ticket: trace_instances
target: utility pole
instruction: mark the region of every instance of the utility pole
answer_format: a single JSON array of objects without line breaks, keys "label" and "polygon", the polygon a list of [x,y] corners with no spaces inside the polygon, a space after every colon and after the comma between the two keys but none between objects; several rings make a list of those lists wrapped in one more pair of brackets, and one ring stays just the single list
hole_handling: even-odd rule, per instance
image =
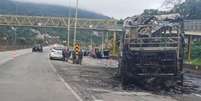
[{"label": "utility pole", "polygon": [[[69,6],[69,10],[68,15],[68,30],[67,41],[68,39],[67,45],[69,48],[70,44],[70,29],[71,17],[71,7]],[[70,6],[71,1],[70,3],[70,0],[69,0],[69,4]]]},{"label": "utility pole", "polygon": [[76,42],[77,27],[77,23],[78,17],[77,19],[78,15],[78,0],[76,0],[76,10],[75,19],[75,23],[74,36],[74,46]]}]

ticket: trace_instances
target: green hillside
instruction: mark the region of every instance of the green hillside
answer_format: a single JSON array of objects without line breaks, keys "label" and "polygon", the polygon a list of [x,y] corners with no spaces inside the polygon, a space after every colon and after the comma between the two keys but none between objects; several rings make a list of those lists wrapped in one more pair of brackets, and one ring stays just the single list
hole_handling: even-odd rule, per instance
[{"label": "green hillside", "polygon": [[[75,9],[73,8],[66,7],[62,6],[52,5],[39,4],[29,3],[19,2],[8,0],[1,0],[0,3],[0,14],[15,14],[22,15],[39,16],[68,16],[69,9],[71,9],[72,15],[73,17],[75,13]],[[90,11],[79,9],[79,17],[82,18],[100,19],[107,19],[110,18],[101,14],[95,13]]]},{"label": "green hillside", "polygon": [[[68,16],[68,12],[70,8],[72,11],[72,16],[74,16],[75,10],[75,9],[67,7],[52,5],[39,4],[29,3],[19,2],[8,0],[1,0],[0,5],[0,14],[4,14],[7,15],[11,14],[18,15],[40,16]],[[36,33],[32,32],[33,28],[29,28],[27,27],[25,28],[21,27],[17,27],[16,34],[16,45],[31,45],[35,43],[35,39],[37,35]],[[13,45],[15,37],[15,31],[12,30],[11,26],[3,26],[5,27],[0,27],[0,45],[5,45],[5,44],[9,45]],[[34,30],[40,31],[41,34],[46,33],[47,33],[51,36],[56,36],[60,37],[60,42],[61,42],[67,39],[66,37],[68,33],[66,32],[69,32],[65,29],[55,28],[35,28]],[[90,44],[91,36],[91,34],[94,41],[94,45],[96,44],[100,44],[101,41],[99,36],[93,35],[93,32],[91,31],[78,31],[77,35],[77,39],[83,44],[86,45]],[[80,9],[79,10],[79,18],[99,19],[109,19],[109,17],[103,15],[88,11]],[[73,29],[70,34],[70,41],[72,45],[73,39]]]}]

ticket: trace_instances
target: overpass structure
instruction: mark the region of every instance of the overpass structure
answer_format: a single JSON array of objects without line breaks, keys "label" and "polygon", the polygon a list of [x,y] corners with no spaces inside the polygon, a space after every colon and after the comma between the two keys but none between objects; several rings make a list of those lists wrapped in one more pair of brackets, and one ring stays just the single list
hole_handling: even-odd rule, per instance
[{"label": "overpass structure", "polygon": [[[30,16],[12,15],[0,15],[0,26],[4,26],[21,27],[32,27],[49,28],[47,27],[54,28],[63,28],[68,29],[69,25],[71,30],[75,28],[75,18],[71,18],[69,24],[69,18],[67,17],[60,17],[42,16]],[[79,18],[77,22],[76,29],[81,30],[88,30],[106,32],[112,32],[113,34],[113,43],[114,47],[116,43],[116,36],[117,32],[122,32],[122,25],[118,25],[117,23],[118,21],[114,19],[89,19]],[[114,50],[115,52],[115,49]]]},{"label": "overpass structure", "polygon": [[[75,27],[74,22],[75,24],[75,19],[73,18],[72,17],[69,25],[68,24],[68,17],[59,17],[41,16],[28,16],[10,15],[0,15],[0,26],[7,26],[24,27],[43,27],[48,28],[46,27],[57,28],[66,28],[70,25],[70,27],[71,29]],[[78,19],[77,28],[77,29],[82,30],[87,30],[104,31],[122,31],[120,26],[117,25],[117,20],[113,19],[85,19],[81,18],[83,19]]]},{"label": "overpass structure", "polygon": [[[66,28],[70,25],[72,29],[73,28],[75,27],[74,22],[75,24],[75,19],[73,18],[72,17],[69,25],[68,24],[68,17],[60,17],[42,16],[29,16],[11,15],[0,15],[0,26],[6,26],[25,27],[43,27],[62,28]],[[79,19],[78,20],[77,29],[83,30],[87,30],[106,31],[112,31],[121,32],[122,30],[122,25],[120,25],[117,23],[118,21],[114,19],[89,19],[81,18]],[[185,20],[184,22],[186,34],[189,35],[200,35],[201,37],[201,20]]]},{"label": "overpass structure", "polygon": [[[49,27],[54,28],[65,28],[67,29],[69,25],[71,29],[74,29],[75,25],[74,26],[75,20],[74,18],[71,18],[70,25],[68,22],[68,17],[59,17],[41,16],[29,16],[11,15],[0,15],[0,26],[4,26],[23,27],[43,27],[45,28]],[[81,18],[83,19],[78,19],[77,28],[79,30],[85,30],[102,31],[113,32],[114,41],[113,43],[115,46],[116,36],[116,32],[122,32],[123,30],[122,25],[118,25],[117,20],[113,19],[85,19]],[[201,20],[185,20],[184,23],[185,34],[188,38],[188,60],[191,61],[191,52],[192,36],[201,36]]]}]

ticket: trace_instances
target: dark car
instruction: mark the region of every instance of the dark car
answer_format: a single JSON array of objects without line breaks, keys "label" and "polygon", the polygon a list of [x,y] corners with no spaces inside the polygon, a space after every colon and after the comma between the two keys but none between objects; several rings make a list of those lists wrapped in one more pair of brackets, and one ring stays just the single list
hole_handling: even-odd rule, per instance
[{"label": "dark car", "polygon": [[104,59],[109,59],[110,57],[110,51],[108,50],[103,50],[105,51],[101,52],[101,58]]},{"label": "dark car", "polygon": [[32,49],[32,52],[43,52],[43,48],[42,45],[38,44],[39,45],[35,45]]},{"label": "dark car", "polygon": [[82,49],[83,55],[84,56],[88,56],[90,53],[89,49]]}]

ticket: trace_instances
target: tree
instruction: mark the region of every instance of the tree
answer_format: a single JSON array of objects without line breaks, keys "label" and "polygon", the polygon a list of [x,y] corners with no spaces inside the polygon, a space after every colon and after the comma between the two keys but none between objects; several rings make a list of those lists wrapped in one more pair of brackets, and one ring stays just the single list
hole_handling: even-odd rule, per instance
[{"label": "tree", "polygon": [[178,5],[182,3],[183,2],[185,1],[183,0],[165,0],[162,5],[161,7],[165,9],[171,9],[176,5]]},{"label": "tree", "polygon": [[142,15],[156,15],[160,14],[159,11],[160,10],[154,9],[145,9]]},{"label": "tree", "polygon": [[201,5],[200,7],[201,3],[201,0],[187,0],[181,4],[177,5],[173,8],[173,11],[180,14],[186,19],[201,19],[201,12],[200,14],[201,10]]},{"label": "tree", "polygon": [[164,0],[166,1],[162,4],[165,5],[169,5],[174,6],[171,10],[165,11],[160,11],[156,9],[149,9],[143,10],[145,11],[141,14],[144,15],[159,15],[163,14],[178,13],[185,19],[201,19],[201,5],[200,7],[201,3],[201,0],[185,0],[187,1],[179,0]]}]

